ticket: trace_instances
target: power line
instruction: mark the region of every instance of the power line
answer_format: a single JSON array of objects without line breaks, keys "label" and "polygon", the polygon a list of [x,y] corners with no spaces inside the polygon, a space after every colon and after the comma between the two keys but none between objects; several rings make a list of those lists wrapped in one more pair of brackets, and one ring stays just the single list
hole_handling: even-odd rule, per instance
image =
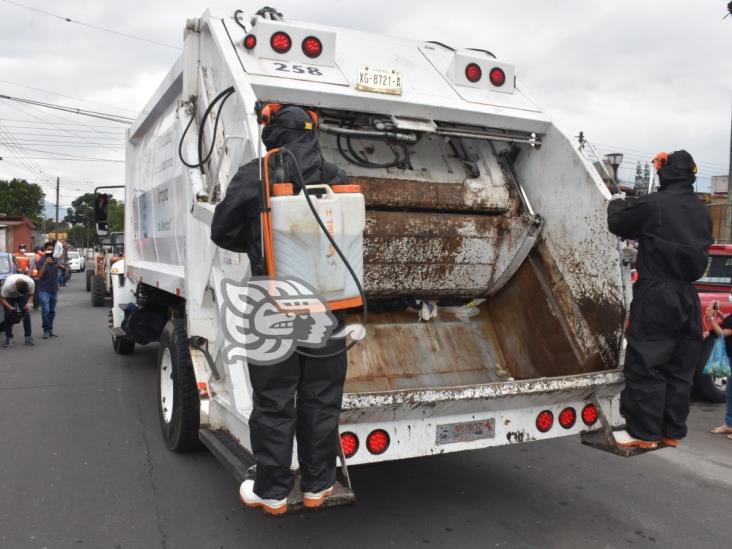
[{"label": "power line", "polygon": [[134,122],[133,118],[95,111],[60,105],[22,98],[0,94],[0,99],[12,101],[45,108],[57,110],[69,113],[111,121],[126,124],[130,124]]},{"label": "power line", "polygon": [[82,22],[66,17],[62,16],[43,10],[29,6],[10,0],[2,0],[3,2],[17,6],[28,10],[64,21],[69,23],[73,23],[100,31],[106,32],[124,37],[141,41],[160,46],[177,50],[182,50],[182,48],[168,44],[133,35],[87,23]]},{"label": "power line", "polygon": [[55,96],[91,104],[110,108],[130,112],[137,114],[137,111],[134,110],[96,102],[82,99],[66,95],[60,93],[15,82],[2,79],[0,79],[0,82],[23,88],[24,88]]},{"label": "power line", "polygon": [[[46,119],[42,119],[16,105],[5,103],[5,105],[37,120],[55,127],[67,134],[81,139],[89,143],[96,144],[103,148],[107,148],[112,151],[116,152],[111,149],[105,146],[104,144],[92,141],[83,136],[68,129],[64,128],[58,127],[57,124]],[[50,114],[56,118],[61,118],[52,114]],[[38,107],[28,106],[32,108],[36,108]],[[62,121],[65,119],[61,119]]]},{"label": "power line", "polygon": [[[66,161],[91,162],[101,162],[122,163],[125,161],[123,160],[106,159],[86,158],[69,158],[47,157],[37,157],[9,156],[3,155],[4,158],[25,158],[35,160],[43,160]],[[57,153],[47,153],[50,154],[59,154]]]},{"label": "power line", "polygon": [[[76,122],[70,122],[60,123],[57,124],[70,125],[93,128],[112,129],[116,127],[112,126],[99,124],[84,124]],[[15,119],[2,117],[3,120],[13,122],[20,122],[28,124],[44,124],[48,122],[43,121],[23,119]],[[120,129],[117,131],[123,132],[126,130]]]}]

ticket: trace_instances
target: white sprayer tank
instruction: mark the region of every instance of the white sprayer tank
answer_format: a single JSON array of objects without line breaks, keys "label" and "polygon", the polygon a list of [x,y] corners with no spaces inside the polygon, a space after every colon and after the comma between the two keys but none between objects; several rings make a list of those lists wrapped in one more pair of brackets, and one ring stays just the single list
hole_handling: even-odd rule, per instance
[{"label": "white sprayer tank", "polygon": [[[303,192],[294,195],[274,196],[270,197],[272,236],[277,277],[295,277],[310,283],[318,292],[335,309],[353,306],[352,301],[360,297],[357,286],[345,265],[323,232],[308,205]],[[359,280],[363,285],[363,232],[365,228],[365,201],[357,185],[334,186],[336,190],[356,191],[352,192],[335,192],[328,184],[307,185],[308,190],[320,190],[318,194],[310,193],[310,198],[321,219],[347,259]]]}]

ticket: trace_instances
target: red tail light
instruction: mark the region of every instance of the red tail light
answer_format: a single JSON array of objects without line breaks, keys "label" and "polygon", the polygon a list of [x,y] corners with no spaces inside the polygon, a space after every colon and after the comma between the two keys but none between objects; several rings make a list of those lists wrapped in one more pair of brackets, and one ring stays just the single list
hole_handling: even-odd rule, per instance
[{"label": "red tail light", "polygon": [[323,47],[321,41],[317,38],[313,36],[309,36],[303,40],[302,44],[302,48],[303,52],[307,57],[312,58],[317,58],[322,52]]},{"label": "red tail light", "polygon": [[536,421],[536,426],[539,431],[543,433],[548,432],[552,428],[554,421],[554,417],[552,412],[548,410],[544,410],[538,414]]},{"label": "red tail light", "polygon": [[250,34],[245,37],[244,42],[244,46],[247,50],[251,50],[255,47],[257,42],[256,37],[256,36]]},{"label": "red tail light", "polygon": [[288,52],[291,48],[292,44],[290,36],[287,33],[280,31],[273,33],[270,42],[272,48],[276,53],[283,54]]},{"label": "red tail light", "polygon": [[345,432],[340,434],[341,443],[345,457],[348,458],[352,457],[357,451],[359,447],[359,439],[354,433],[350,432]]},{"label": "red tail light", "polygon": [[577,414],[574,408],[568,407],[563,410],[560,414],[558,419],[559,423],[563,428],[568,429],[572,428],[576,424]]},{"label": "red tail light", "polygon": [[478,82],[482,76],[482,71],[479,65],[471,63],[466,66],[465,73],[466,78],[471,82],[474,83]]},{"label": "red tail light", "polygon": [[491,70],[489,76],[490,81],[493,86],[500,87],[504,85],[506,78],[504,71],[501,69],[496,67]]},{"label": "red tail light", "polygon": [[381,454],[385,452],[389,446],[390,442],[390,438],[387,432],[381,429],[377,429],[369,434],[367,438],[366,445],[369,452],[375,455]]},{"label": "red tail light", "polygon": [[587,404],[583,409],[581,413],[582,419],[584,423],[588,426],[590,426],[597,422],[598,418],[598,413],[596,407],[592,404]]}]

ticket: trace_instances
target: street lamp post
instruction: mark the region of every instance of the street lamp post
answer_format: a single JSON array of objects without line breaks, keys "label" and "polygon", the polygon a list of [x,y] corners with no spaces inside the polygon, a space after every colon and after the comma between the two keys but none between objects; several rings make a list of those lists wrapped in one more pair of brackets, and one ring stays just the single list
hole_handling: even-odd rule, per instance
[{"label": "street lamp post", "polygon": [[613,182],[618,193],[620,192],[618,184],[618,176],[617,178],[618,169],[622,162],[623,158],[623,153],[610,153],[605,156],[607,160],[613,169]]}]

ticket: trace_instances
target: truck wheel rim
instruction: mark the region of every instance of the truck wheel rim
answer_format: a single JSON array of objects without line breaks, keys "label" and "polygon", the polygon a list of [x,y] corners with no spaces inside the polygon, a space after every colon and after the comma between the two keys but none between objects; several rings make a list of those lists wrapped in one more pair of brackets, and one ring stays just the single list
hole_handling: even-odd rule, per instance
[{"label": "truck wheel rim", "polygon": [[719,390],[723,392],[726,391],[727,385],[727,377],[715,377],[713,376],[712,380],[715,385]]},{"label": "truck wheel rim", "polygon": [[172,368],[172,360],[170,352],[168,348],[162,349],[162,356],[160,370],[160,395],[161,409],[165,423],[170,423],[173,411],[174,386]]}]

